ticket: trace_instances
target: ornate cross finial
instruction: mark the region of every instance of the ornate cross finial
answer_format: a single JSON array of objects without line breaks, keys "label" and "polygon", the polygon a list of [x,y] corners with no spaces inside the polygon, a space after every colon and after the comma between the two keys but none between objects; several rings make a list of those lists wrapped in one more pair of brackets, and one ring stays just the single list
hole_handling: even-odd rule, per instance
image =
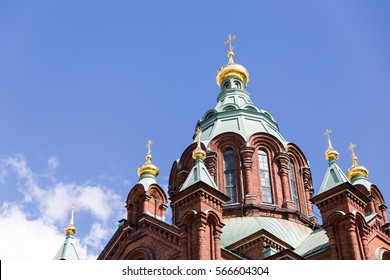
[{"label": "ornate cross finial", "polygon": [[356,144],[353,144],[351,143],[348,148],[352,153],[352,157],[351,155],[352,158],[353,166],[357,166],[358,165],[357,162],[357,158],[355,154],[355,152]]},{"label": "ornate cross finial", "polygon": [[71,209],[71,217],[70,224],[74,224],[74,217],[75,205],[73,205]]},{"label": "ornate cross finial", "polygon": [[198,126],[196,129],[195,133],[196,137],[197,146],[195,150],[193,152],[193,159],[198,160],[196,159],[201,159],[203,160],[206,156],[206,152],[202,149],[201,144],[201,134],[202,132],[200,127]]},{"label": "ornate cross finial", "polygon": [[202,132],[200,127],[198,126],[196,129],[195,135],[196,133],[197,148],[201,148],[200,142],[201,134]]},{"label": "ornate cross finial", "polygon": [[225,43],[224,41],[224,45],[230,44],[229,45],[229,50],[227,51],[233,51],[234,47],[232,47],[232,41],[236,38],[235,34],[233,37],[230,33],[228,36],[228,39]]},{"label": "ornate cross finial", "polygon": [[354,151],[356,147],[356,144],[353,144],[351,143],[348,148],[352,153],[352,157],[355,157],[355,151]]},{"label": "ornate cross finial", "polygon": [[148,155],[152,154],[151,153],[151,146],[153,142],[149,139],[146,146],[148,150]]},{"label": "ornate cross finial", "polygon": [[324,135],[327,136],[328,146],[330,148],[332,147],[330,138],[330,134],[332,131],[332,130],[327,128],[325,131]]}]

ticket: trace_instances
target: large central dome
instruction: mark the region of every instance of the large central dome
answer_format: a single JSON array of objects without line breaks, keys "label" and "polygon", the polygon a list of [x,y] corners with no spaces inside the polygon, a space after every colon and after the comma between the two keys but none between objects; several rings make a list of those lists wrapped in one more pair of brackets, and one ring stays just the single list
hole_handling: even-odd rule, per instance
[{"label": "large central dome", "polygon": [[251,100],[250,95],[246,90],[246,86],[249,80],[249,73],[245,67],[233,61],[234,53],[230,42],[235,38],[230,36],[227,42],[230,46],[228,52],[229,62],[219,69],[216,76],[216,80],[221,90],[217,99],[217,104],[214,109],[208,110],[197,124],[202,130],[202,142],[207,146],[210,141],[217,136],[225,132],[233,132],[239,134],[247,141],[252,134],[259,133],[266,133],[276,137],[284,147],[287,143],[279,131],[278,125],[270,113],[255,106]]}]

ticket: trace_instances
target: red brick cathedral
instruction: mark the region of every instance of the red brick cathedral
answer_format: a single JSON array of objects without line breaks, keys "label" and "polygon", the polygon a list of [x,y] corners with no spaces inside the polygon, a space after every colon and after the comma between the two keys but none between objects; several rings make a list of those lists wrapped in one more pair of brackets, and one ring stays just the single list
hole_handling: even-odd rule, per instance
[{"label": "red brick cathedral", "polygon": [[[369,181],[367,169],[358,164],[353,145],[351,147],[353,164],[346,175],[337,164],[338,152],[334,150],[327,130],[328,148],[325,153],[328,166],[318,193],[314,193],[310,168],[304,154],[298,146],[284,139],[273,117],[269,112],[254,105],[246,88],[250,76],[245,67],[234,62],[234,55],[231,43],[233,38],[229,35],[228,63],[218,70],[216,79],[220,90],[215,107],[205,113],[198,123],[193,143],[188,146],[178,160],[174,161],[170,174],[168,195],[156,180],[159,170],[151,161],[150,142],[145,164],[139,168],[139,181],[130,191],[126,200],[127,218],[120,221],[117,230],[97,259],[160,259],[164,260],[183,259],[199,260],[242,259],[354,259],[358,260],[375,259],[390,260],[390,224],[387,219],[385,202],[378,187]],[[313,203],[320,209],[322,221],[320,226],[313,214]],[[172,223],[165,222],[169,198],[172,215]]]}]

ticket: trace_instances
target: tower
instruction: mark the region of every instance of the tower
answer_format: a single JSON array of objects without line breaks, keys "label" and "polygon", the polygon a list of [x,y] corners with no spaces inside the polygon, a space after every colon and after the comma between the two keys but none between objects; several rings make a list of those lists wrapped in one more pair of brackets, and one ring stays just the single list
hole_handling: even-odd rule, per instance
[{"label": "tower", "polygon": [[349,148],[352,152],[352,159],[353,165],[348,171],[346,176],[340,168],[337,163],[339,155],[332,147],[329,135],[330,131],[326,130],[326,134],[328,138],[328,148],[324,155],[329,165],[322,183],[319,192],[312,200],[317,206],[320,209],[324,228],[329,239],[331,254],[331,259],[356,259],[360,260],[371,259],[376,259],[374,251],[383,250],[389,253],[390,243],[389,226],[385,211],[386,207],[379,190],[372,184],[368,180],[368,170],[357,163],[357,158],[354,150],[356,146],[351,144]]},{"label": "tower", "polygon": [[173,213],[173,222],[180,230],[182,238],[183,250],[182,258],[187,259],[221,259],[220,240],[223,226],[222,219],[222,210],[224,203],[228,201],[229,197],[221,192],[208,171],[204,163],[206,153],[201,146],[200,138],[201,134],[200,128],[196,129],[196,147],[191,154],[194,161],[193,165],[186,179],[178,191],[170,196]]}]

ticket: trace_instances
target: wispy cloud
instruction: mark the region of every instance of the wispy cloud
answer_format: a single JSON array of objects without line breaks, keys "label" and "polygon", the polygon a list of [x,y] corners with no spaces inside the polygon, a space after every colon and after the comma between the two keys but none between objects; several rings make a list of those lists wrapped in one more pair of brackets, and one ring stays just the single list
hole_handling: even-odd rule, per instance
[{"label": "wispy cloud", "polygon": [[[89,218],[87,222],[83,222],[83,227],[87,226],[84,236],[78,236],[80,254],[85,258],[95,258],[109,236],[108,228],[112,227],[111,223],[116,220],[117,213],[123,209],[123,201],[115,191],[110,187],[88,181],[84,183],[64,182],[56,178],[56,172],[60,165],[59,159],[53,156],[48,159],[47,166],[41,173],[33,171],[24,155],[18,155],[0,158],[0,183],[7,185],[8,178],[13,176],[17,183],[17,190],[23,197],[21,201],[9,201],[3,198],[0,214],[0,228],[8,230],[0,232],[0,239],[9,241],[0,245],[0,258],[15,258],[52,259],[65,237],[63,230],[64,220],[67,224],[69,217],[69,210],[72,205],[76,205],[78,213],[82,213]],[[33,255],[35,250],[39,250],[41,246],[45,247],[44,253]],[[29,247],[36,247],[22,251],[22,245]],[[20,247],[21,251],[16,255],[16,248]],[[50,179],[48,184],[46,178]]]}]

